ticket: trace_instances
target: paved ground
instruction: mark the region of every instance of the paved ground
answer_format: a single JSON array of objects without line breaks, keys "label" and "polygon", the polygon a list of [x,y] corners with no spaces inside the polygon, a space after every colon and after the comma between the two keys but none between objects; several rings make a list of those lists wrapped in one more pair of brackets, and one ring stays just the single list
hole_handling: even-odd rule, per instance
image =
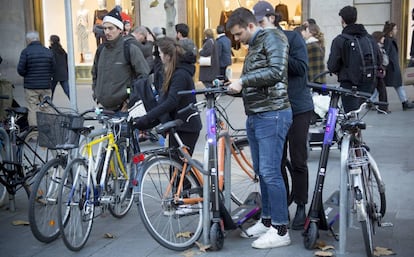
[{"label": "paved ground", "polygon": [[[16,207],[16,212],[11,212],[4,207],[0,211],[0,256],[9,257],[25,257],[88,256],[96,257],[153,256],[255,256],[281,256],[285,257],[314,256],[314,251],[306,250],[303,245],[303,239],[300,231],[290,231],[292,245],[280,249],[258,250],[251,248],[252,239],[243,239],[238,236],[239,230],[229,231],[224,242],[224,247],[221,251],[203,253],[196,247],[184,252],[174,252],[160,246],[152,239],[143,226],[135,205],[124,219],[118,220],[110,216],[96,218],[89,240],[84,248],[79,252],[70,252],[64,245],[61,238],[49,244],[40,243],[32,236],[29,226],[13,226],[12,222],[18,220],[27,221],[27,199],[20,191],[17,196]],[[387,191],[387,212],[384,220],[393,224],[393,226],[378,229],[376,237],[376,245],[392,249],[397,256],[404,257],[411,257],[414,253],[414,196],[412,192],[414,181],[414,111],[402,111],[394,90],[389,90],[390,108],[393,112],[389,115],[379,115],[374,112],[370,112],[365,119],[369,126],[364,135],[381,170]],[[324,199],[328,198],[338,188],[339,178],[339,150],[332,150],[325,184]],[[351,227],[347,238],[348,244],[344,256],[356,257],[365,256],[361,232],[358,227]],[[89,86],[77,85],[80,111],[92,106]],[[310,190],[312,192],[319,158],[319,151],[312,151],[309,158],[310,176]],[[243,116],[240,103],[236,101],[229,108],[234,120],[243,124]],[[320,239],[338,250],[338,243],[325,231],[320,231]],[[56,102],[62,105],[69,105],[59,86],[56,93]],[[21,86],[15,90],[15,97],[19,102],[24,103]],[[414,87],[406,87],[409,97],[414,98]],[[105,233],[110,233],[114,235],[114,239],[103,238]],[[202,153],[202,141],[195,152]],[[295,209],[291,207],[291,214]]]}]

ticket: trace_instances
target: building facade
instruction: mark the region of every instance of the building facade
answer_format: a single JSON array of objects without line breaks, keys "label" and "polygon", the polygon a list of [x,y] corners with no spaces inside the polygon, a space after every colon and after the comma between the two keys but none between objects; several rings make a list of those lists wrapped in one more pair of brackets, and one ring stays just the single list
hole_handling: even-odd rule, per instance
[{"label": "building facade", "polygon": [[[174,25],[181,22],[189,24],[190,30],[190,37],[194,39],[197,45],[201,46],[204,28],[214,28],[225,21],[227,15],[233,10],[241,6],[250,8],[259,0],[91,0],[0,0],[1,6],[6,7],[0,10],[0,55],[3,59],[0,69],[1,77],[11,81],[15,84],[22,84],[22,79],[16,72],[17,64],[21,50],[26,46],[25,37],[25,32],[36,29],[41,33],[41,41],[48,47],[48,38],[53,34],[59,35],[63,46],[72,57],[75,74],[77,82],[90,83],[90,69],[98,43],[94,31],[97,11],[104,9],[109,11],[117,4],[122,6],[124,13],[130,17],[134,25],[144,25],[151,29],[157,26],[166,28],[169,36],[175,36]],[[411,44],[412,28],[411,11],[414,6],[414,0],[332,0],[328,1],[318,0],[267,0],[272,4],[281,8],[286,16],[284,22],[285,28],[291,29],[300,24],[308,18],[314,18],[317,22],[325,36],[326,48],[328,52],[333,38],[342,31],[338,12],[343,6],[352,5],[358,9],[358,23],[364,24],[370,33],[376,30],[382,30],[383,24],[388,20],[395,22],[399,29],[397,40],[400,48],[401,65],[405,65]],[[242,46],[235,44],[236,49]]]}]

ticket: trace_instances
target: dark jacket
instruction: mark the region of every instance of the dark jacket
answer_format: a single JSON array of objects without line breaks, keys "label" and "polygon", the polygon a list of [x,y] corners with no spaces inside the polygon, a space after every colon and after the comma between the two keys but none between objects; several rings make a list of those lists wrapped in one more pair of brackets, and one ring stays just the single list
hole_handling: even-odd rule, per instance
[{"label": "dark jacket", "polygon": [[64,49],[60,46],[56,44],[54,44],[49,48],[52,50],[55,60],[56,63],[55,68],[55,72],[53,78],[54,81],[67,81],[68,79],[68,69],[67,54]]},{"label": "dark jacket", "polygon": [[199,76],[199,80],[203,82],[211,82],[215,79],[216,79],[219,74],[219,62],[217,49],[215,40],[212,38],[206,38],[204,41],[202,48],[200,51],[200,56],[205,56],[203,57],[211,56],[211,66],[200,66]]},{"label": "dark jacket", "polygon": [[219,57],[219,64],[220,68],[223,68],[228,66],[232,64],[231,55],[232,55],[231,50],[231,40],[223,33],[217,37],[216,41],[218,57]]},{"label": "dark jacket", "polygon": [[[160,98],[157,106],[147,113],[146,117],[148,122],[154,125],[158,123],[165,122],[165,114],[169,114],[169,119],[172,120],[179,119],[186,121],[189,115],[195,111],[189,111],[179,114],[176,112],[192,103],[196,103],[196,96],[191,94],[187,95],[177,95],[178,91],[195,89],[194,83],[192,78],[195,72],[195,67],[194,65],[195,57],[191,52],[187,52],[185,56],[181,59],[176,68],[171,79],[169,88],[167,92],[160,92]],[[200,116],[196,115],[191,118],[188,122],[184,122],[182,126],[177,129],[177,131],[190,132],[199,132],[202,127]]]},{"label": "dark jacket", "polygon": [[130,87],[133,74],[137,76],[144,76],[149,74],[149,67],[138,47],[133,44],[129,44],[130,62],[129,64],[127,61],[124,54],[124,41],[122,36],[119,36],[116,40],[105,42],[100,54],[96,54],[93,67],[92,68],[92,77],[93,81],[92,86],[93,92],[93,96],[104,108],[112,110],[117,110],[121,107],[123,103],[128,97],[127,88]]},{"label": "dark jacket", "polygon": [[[344,60],[344,43],[346,39],[342,35],[337,35],[332,42],[331,49],[327,64],[327,67],[330,72],[337,74],[338,78],[338,82],[340,82],[342,87],[349,88],[353,87],[351,80],[346,71]],[[365,28],[362,24],[350,24],[345,27],[342,32],[344,34],[366,36],[364,35],[369,35]],[[380,58],[378,52],[378,46],[374,39],[371,37],[372,44],[374,52],[376,55],[377,63],[380,64]],[[373,89],[373,85],[359,85],[360,90],[369,91]]]},{"label": "dark jacket", "polygon": [[288,39],[289,45],[288,73],[288,86],[287,91],[293,114],[295,115],[310,111],[314,109],[314,107],[311,92],[307,85],[308,57],[305,42],[299,33],[292,31],[284,31]]},{"label": "dark jacket", "polygon": [[259,30],[249,44],[249,50],[245,58],[244,64],[241,76],[243,100],[246,114],[250,115],[263,112],[281,110],[285,109],[290,107],[287,91],[288,77],[288,54],[289,48],[288,41],[284,33],[280,30]]},{"label": "dark jacket", "polygon": [[391,87],[398,87],[402,86],[402,80],[401,71],[399,63],[399,59],[398,48],[397,44],[394,38],[390,37],[385,37],[384,44],[384,48],[387,53],[389,57],[389,63],[386,69],[386,75],[384,79],[386,86]]},{"label": "dark jacket", "polygon": [[20,59],[18,65],[17,70],[20,75],[24,77],[24,88],[31,89],[50,89],[51,82],[54,72],[55,66],[55,62],[52,51],[41,44],[40,41],[33,41],[21,52]]},{"label": "dark jacket", "polygon": [[124,40],[128,41],[134,44],[139,47],[151,71],[153,70],[154,65],[153,46],[154,46],[153,42],[149,41],[147,41],[144,43],[138,41],[135,37],[131,35],[127,35]]}]

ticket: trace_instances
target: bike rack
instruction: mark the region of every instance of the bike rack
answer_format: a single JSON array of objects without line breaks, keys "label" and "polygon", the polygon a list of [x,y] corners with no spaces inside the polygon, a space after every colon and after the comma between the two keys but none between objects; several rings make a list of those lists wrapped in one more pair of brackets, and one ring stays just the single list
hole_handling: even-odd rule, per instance
[{"label": "bike rack", "polygon": [[344,160],[341,162],[340,179],[340,190],[339,213],[339,248],[338,255],[345,255],[346,251],[347,231],[347,224],[348,218],[347,220],[348,198],[348,182],[347,163],[349,148],[350,135],[344,135],[341,146],[341,160]]}]

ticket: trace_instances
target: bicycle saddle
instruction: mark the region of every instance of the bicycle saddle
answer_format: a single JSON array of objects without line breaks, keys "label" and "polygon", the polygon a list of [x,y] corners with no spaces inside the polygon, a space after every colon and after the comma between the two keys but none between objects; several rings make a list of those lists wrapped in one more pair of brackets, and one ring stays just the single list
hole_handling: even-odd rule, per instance
[{"label": "bicycle saddle", "polygon": [[358,128],[362,130],[365,129],[366,129],[366,123],[362,121],[358,120],[355,120],[351,121],[347,121],[342,124],[341,125],[342,129],[348,131],[354,128]]},{"label": "bicycle saddle", "polygon": [[159,134],[161,134],[169,131],[174,128],[176,128],[180,126],[184,123],[182,120],[178,119],[175,120],[166,122],[166,123],[161,124],[155,128],[156,132]]},{"label": "bicycle saddle", "polygon": [[23,114],[27,114],[28,112],[28,108],[24,107],[10,107],[12,108],[8,108],[5,110],[9,113]]}]

